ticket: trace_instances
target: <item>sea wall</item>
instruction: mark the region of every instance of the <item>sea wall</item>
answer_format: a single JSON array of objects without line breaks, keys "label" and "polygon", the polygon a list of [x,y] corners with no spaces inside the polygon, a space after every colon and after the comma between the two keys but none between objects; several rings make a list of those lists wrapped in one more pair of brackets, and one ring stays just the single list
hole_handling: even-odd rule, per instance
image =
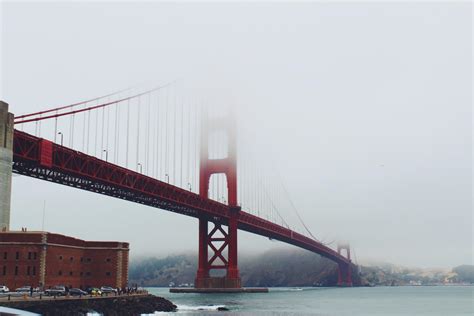
[{"label": "sea wall", "polygon": [[20,309],[41,314],[45,316],[68,315],[85,315],[89,312],[93,311],[108,316],[118,316],[147,314],[151,314],[157,311],[163,311],[167,312],[174,311],[177,307],[171,302],[161,297],[150,295],[135,295],[131,296],[104,297],[92,298],[79,298],[67,299],[63,298],[53,299],[44,299],[42,300],[36,299],[21,301],[0,302],[1,306]]}]

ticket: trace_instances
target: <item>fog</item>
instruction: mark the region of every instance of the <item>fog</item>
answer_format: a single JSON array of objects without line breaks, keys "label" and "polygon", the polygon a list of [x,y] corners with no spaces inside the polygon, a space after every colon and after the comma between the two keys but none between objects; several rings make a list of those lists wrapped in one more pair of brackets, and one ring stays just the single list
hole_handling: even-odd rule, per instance
[{"label": "fog", "polygon": [[[10,104],[10,111],[18,115],[72,103],[143,83],[162,84],[178,79],[193,84],[205,100],[232,106],[237,113],[259,160],[271,161],[283,180],[292,200],[314,235],[324,240],[348,240],[360,261],[382,261],[411,266],[444,267],[473,263],[472,152],[472,4],[466,3],[278,3],[189,4],[113,2],[99,3],[34,3],[2,2],[1,7],[1,99]],[[91,240],[117,240],[130,242],[132,257],[197,251],[197,220],[145,206],[21,176],[13,176],[11,228],[42,229],[43,202],[46,201],[45,230]],[[259,236],[239,232],[239,250],[242,255],[285,246]]]}]

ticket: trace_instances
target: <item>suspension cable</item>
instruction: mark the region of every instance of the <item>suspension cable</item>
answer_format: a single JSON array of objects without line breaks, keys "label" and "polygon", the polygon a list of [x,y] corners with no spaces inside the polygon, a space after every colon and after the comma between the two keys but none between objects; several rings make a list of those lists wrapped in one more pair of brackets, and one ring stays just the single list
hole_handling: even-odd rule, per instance
[{"label": "suspension cable", "polygon": [[124,89],[123,89],[109,94],[98,97],[91,99],[75,103],[68,105],[55,108],[47,110],[37,112],[18,116],[15,117],[15,119],[22,119],[28,117],[35,116],[39,115],[56,111],[59,111],[67,108],[71,108],[81,105],[85,104],[105,98],[118,94],[122,92],[127,91],[133,89],[132,87]]},{"label": "suspension cable", "polygon": [[291,197],[288,192],[285,185],[284,184],[279,173],[277,171],[276,173],[280,181],[280,184],[283,190],[289,201],[291,206],[298,218],[300,222],[311,237],[315,240],[319,242],[322,242],[316,238],[309,229],[304,222],[292,200]]},{"label": "suspension cable", "polygon": [[[142,96],[153,92],[161,89],[174,83],[174,81],[163,85],[159,86],[150,90],[145,91],[128,97],[113,101],[77,110],[72,110],[73,106],[69,106],[71,109],[71,111],[62,113],[45,116],[30,119],[22,120],[18,121],[13,123],[17,124],[21,124],[31,122],[39,121],[48,119],[53,118],[65,116],[92,110],[106,107],[110,105],[136,98],[138,98]],[[48,112],[52,112],[49,109]],[[85,103],[80,103],[83,104]]]}]

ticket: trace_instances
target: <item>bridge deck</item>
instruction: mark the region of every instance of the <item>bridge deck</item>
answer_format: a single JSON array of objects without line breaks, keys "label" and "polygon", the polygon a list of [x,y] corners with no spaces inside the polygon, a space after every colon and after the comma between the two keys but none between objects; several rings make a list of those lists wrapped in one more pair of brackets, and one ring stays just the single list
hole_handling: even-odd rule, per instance
[{"label": "bridge deck", "polygon": [[[16,173],[110,196],[155,207],[162,209],[197,218],[204,218],[226,225],[231,211],[229,206],[212,200],[201,197],[197,194],[97,158],[34,136],[27,133],[15,130],[14,134],[13,159],[13,171]],[[300,247],[319,254],[338,263],[351,264],[349,260],[330,248],[310,238],[279,225],[240,210],[238,222],[239,229],[277,240]]]}]

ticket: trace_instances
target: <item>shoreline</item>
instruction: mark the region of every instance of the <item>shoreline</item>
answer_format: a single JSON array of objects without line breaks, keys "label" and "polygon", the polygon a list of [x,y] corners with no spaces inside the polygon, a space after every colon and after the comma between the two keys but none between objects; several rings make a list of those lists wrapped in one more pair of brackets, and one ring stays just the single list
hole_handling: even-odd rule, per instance
[{"label": "shoreline", "polygon": [[176,310],[177,306],[170,301],[164,298],[150,294],[135,294],[137,295],[121,296],[93,297],[71,298],[42,299],[34,298],[6,301],[0,300],[0,306],[22,310],[40,314],[45,316],[52,315],[84,315],[89,312],[93,312],[108,315],[131,315],[152,314],[155,312],[171,312]]}]

